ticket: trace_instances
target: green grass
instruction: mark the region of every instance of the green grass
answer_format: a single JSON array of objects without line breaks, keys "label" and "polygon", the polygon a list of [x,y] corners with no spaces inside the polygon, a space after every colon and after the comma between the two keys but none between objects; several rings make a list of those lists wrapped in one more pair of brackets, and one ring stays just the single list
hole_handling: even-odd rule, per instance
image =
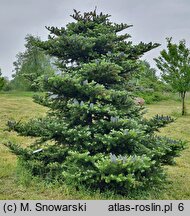
[{"label": "green grass", "polygon": [[34,92],[26,91],[26,92],[15,90],[11,90],[13,91],[1,91],[0,93],[1,97],[3,95],[11,97],[16,97],[14,96],[19,97],[31,97],[36,93]]},{"label": "green grass", "polygon": [[[28,171],[24,169],[19,165],[16,157],[12,154],[9,151],[3,144],[9,141],[23,145],[27,145],[33,142],[35,139],[28,137],[22,137],[13,132],[9,132],[5,131],[7,120],[11,119],[24,120],[45,114],[46,108],[43,107],[34,103],[33,102],[31,97],[34,93],[27,93],[16,92],[12,93],[0,93],[0,199],[190,199],[190,148],[188,148],[182,152],[181,156],[176,159],[176,164],[173,166],[168,166],[164,168],[167,170],[168,178],[167,183],[158,188],[146,191],[142,193],[142,191],[138,192],[127,197],[115,196],[113,193],[109,192],[101,194],[97,191],[93,192],[85,189],[78,191],[63,184],[56,183],[48,183],[36,177],[32,177]],[[181,118],[181,104],[179,100],[167,100],[169,101],[164,101],[147,106],[147,110],[146,117],[148,118],[156,114],[172,115],[177,120],[166,127],[161,129],[161,134],[174,138],[179,138],[185,140],[190,141],[190,114]],[[187,109],[190,113],[190,99],[187,99]]]},{"label": "green grass", "polygon": [[172,123],[166,127],[161,129],[160,131],[162,135],[174,138],[188,141],[188,145],[187,149],[182,152],[180,157],[176,158],[176,164],[173,166],[168,166],[166,167],[168,175],[168,179],[169,183],[167,184],[165,189],[159,194],[154,198],[161,199],[190,199],[190,150],[189,146],[190,140],[190,99],[189,95],[186,101],[187,115],[185,116],[181,116],[181,102],[178,100],[172,100],[159,102],[158,104],[150,105],[148,107],[146,116],[149,117],[158,113],[159,114],[169,115],[176,119],[174,123]]}]

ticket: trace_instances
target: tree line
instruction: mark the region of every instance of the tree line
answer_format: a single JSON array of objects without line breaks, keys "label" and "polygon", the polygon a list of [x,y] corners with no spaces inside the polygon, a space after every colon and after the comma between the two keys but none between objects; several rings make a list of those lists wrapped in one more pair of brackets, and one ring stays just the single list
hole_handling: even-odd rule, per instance
[{"label": "tree line", "polygon": [[53,75],[55,72],[55,68],[53,64],[53,60],[35,45],[35,42],[39,40],[39,37],[36,37],[32,35],[27,35],[25,38],[25,51],[21,52],[16,55],[16,60],[13,64],[14,68],[12,76],[13,79],[9,81],[7,79],[2,86],[1,89],[6,90],[12,90],[33,91],[42,91],[42,89],[40,85],[40,80],[42,76],[47,75]]}]

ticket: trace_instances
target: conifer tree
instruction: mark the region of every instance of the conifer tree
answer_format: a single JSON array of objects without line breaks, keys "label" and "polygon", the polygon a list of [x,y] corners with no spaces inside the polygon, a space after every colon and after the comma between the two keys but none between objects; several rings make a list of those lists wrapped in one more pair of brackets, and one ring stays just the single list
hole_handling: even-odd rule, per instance
[{"label": "conifer tree", "polygon": [[140,108],[134,104],[132,95],[128,90],[128,82],[132,73],[139,69],[139,58],[148,51],[159,45],[151,43],[134,45],[128,40],[130,36],[126,33],[122,35],[118,33],[130,27],[130,25],[112,23],[107,14],[97,14],[96,10],[82,14],[75,10],[72,16],[75,21],[67,24],[66,28],[46,27],[50,32],[48,41],[39,41],[36,45],[58,60],[57,64],[62,72],[56,75],[44,78],[44,88],[47,93],[45,97],[35,97],[35,101],[50,108],[46,117],[31,120],[27,123],[8,121],[9,128],[15,130],[21,135],[39,137],[39,141],[26,149],[11,143],[7,145],[33,173],[44,177],[60,179],[69,184],[79,185],[83,184],[92,188],[107,189],[112,189],[120,193],[145,185],[155,180],[161,180],[163,176],[162,165],[170,163],[183,147],[183,142],[157,136],[153,133],[160,127],[172,121],[170,117],[157,116],[149,120],[144,119]]}]

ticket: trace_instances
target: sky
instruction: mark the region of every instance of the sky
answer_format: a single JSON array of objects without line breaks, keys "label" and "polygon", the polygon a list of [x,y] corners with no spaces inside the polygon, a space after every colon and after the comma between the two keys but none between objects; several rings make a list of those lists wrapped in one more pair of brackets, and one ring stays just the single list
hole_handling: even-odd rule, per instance
[{"label": "sky", "polygon": [[166,37],[173,37],[173,42],[177,43],[184,38],[188,47],[190,44],[190,0],[109,0],[30,0],[0,0],[0,25],[1,29],[0,34],[0,66],[3,76],[11,77],[13,68],[13,63],[16,59],[16,54],[24,51],[25,36],[28,34],[39,36],[42,40],[46,40],[48,35],[48,31],[44,26],[54,26],[61,27],[72,21],[71,14],[73,14],[73,9],[76,9],[82,12],[93,11],[97,6],[97,12],[103,12],[111,15],[111,21],[118,23],[124,22],[123,23],[131,24],[134,26],[127,30],[134,44],[137,44],[142,41],[147,43],[150,42],[161,43],[160,47],[153,50],[144,55],[142,59],[146,59],[150,63],[152,67],[156,67],[155,63],[153,59],[159,56],[160,51],[166,47]]}]

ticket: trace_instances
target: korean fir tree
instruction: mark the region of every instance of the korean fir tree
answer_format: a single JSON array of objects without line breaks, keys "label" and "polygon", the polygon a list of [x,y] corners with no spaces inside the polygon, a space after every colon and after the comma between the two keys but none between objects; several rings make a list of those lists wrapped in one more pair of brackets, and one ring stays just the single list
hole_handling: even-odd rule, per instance
[{"label": "korean fir tree", "polygon": [[132,189],[140,187],[156,180],[161,181],[163,176],[162,165],[170,163],[183,147],[183,142],[157,136],[153,133],[160,127],[173,120],[169,117],[157,116],[149,120],[144,119],[141,112],[141,108],[134,104],[132,95],[129,91],[128,82],[132,73],[139,69],[139,58],[145,53],[159,45],[153,43],[133,45],[131,41],[128,41],[129,35],[119,33],[131,26],[124,24],[116,24],[111,22],[107,14],[98,14],[94,11],[82,14],[76,10],[72,16],[75,21],[70,23],[64,28],[47,27],[50,33],[47,41],[38,41],[37,45],[51,56],[57,58],[57,65],[62,73],[50,77],[44,76],[44,88],[47,93],[45,97],[36,97],[35,101],[48,107],[49,111],[45,117],[31,120],[27,123],[8,121],[9,128],[15,130],[21,135],[38,137],[39,141],[26,149],[10,143],[7,145],[33,173],[51,179],[58,179],[77,186],[84,185],[94,189],[109,189],[126,193]]}]

